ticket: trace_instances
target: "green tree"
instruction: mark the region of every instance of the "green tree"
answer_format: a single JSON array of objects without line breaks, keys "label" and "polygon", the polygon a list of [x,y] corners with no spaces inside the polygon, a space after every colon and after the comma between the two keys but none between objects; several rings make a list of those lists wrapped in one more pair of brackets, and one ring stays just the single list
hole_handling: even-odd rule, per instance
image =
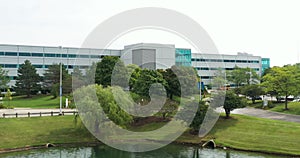
[{"label": "green tree", "polygon": [[213,78],[211,86],[216,88],[219,89],[220,89],[225,86],[226,82],[226,75],[224,71],[220,68],[215,72],[214,76],[216,77]]},{"label": "green tree", "polygon": [[[181,86],[190,87],[195,87],[196,89],[196,85],[198,80],[196,71],[192,67],[176,66],[172,66],[172,67],[165,70],[159,70],[163,76],[167,83],[166,89],[167,91],[167,93],[170,99],[173,99],[173,96],[181,96]],[[192,94],[194,89],[193,88],[189,90],[193,90],[191,92],[187,92],[188,94]],[[180,82],[178,81],[182,81],[181,82],[186,85],[180,85]]]},{"label": "green tree", "polygon": [[[47,91],[50,91],[53,96],[56,97],[58,96],[59,92],[60,74],[60,64],[52,64],[54,65],[50,65],[46,71],[43,78],[43,89]],[[64,65],[62,65],[62,70],[63,94],[67,94],[70,93],[71,89],[72,81],[70,74],[68,74],[68,71]]]},{"label": "green tree", "polygon": [[11,89],[7,89],[6,93],[5,94],[5,100],[8,101],[8,105],[10,108],[10,103],[12,99],[12,92],[9,90]]},{"label": "green tree", "polygon": [[[112,121],[116,124],[125,128],[133,121],[133,117],[121,108],[119,107],[114,98],[113,91],[121,95],[118,95],[124,102],[130,102],[130,98],[126,95],[122,95],[126,93],[119,87],[107,87],[105,88],[101,85],[87,85],[89,86],[84,86],[75,90],[73,94],[74,98],[78,98],[76,100],[77,107],[83,114],[81,118],[85,124],[89,129],[93,129],[97,133],[101,133],[100,129],[105,130],[103,125],[107,125],[108,119]],[[94,94],[90,93],[96,90],[96,93],[98,100],[92,99]],[[106,116],[100,114],[103,109]],[[132,106],[133,104],[127,104]],[[112,130],[111,128],[107,130]],[[113,130],[109,132],[114,132]]]},{"label": "green tree", "polygon": [[120,57],[112,56],[106,56],[101,60],[102,61],[97,63],[95,78],[95,83],[103,85],[104,87],[111,86],[112,80],[112,74],[114,70],[115,72],[115,81],[114,79],[115,84],[120,86],[124,88],[123,86],[126,85],[127,80],[128,82],[127,72],[126,68],[124,64],[119,58]]},{"label": "green tree", "polygon": [[[138,78],[133,86],[132,91],[137,94],[142,96],[146,96],[147,98],[151,97],[149,95],[149,91],[152,84],[157,83],[159,83],[163,85],[161,86],[167,87],[167,83],[164,79],[161,73],[160,73],[156,70],[142,69],[144,70],[141,70],[139,78]],[[158,90],[157,92],[159,92]]]},{"label": "green tree", "polygon": [[228,81],[229,81],[235,84],[237,88],[238,88],[243,85],[248,85],[252,83],[257,83],[259,81],[259,77],[257,73],[252,69],[247,67],[248,68],[241,68],[237,66],[235,66],[234,69],[235,70],[227,71],[227,77]]},{"label": "green tree", "polygon": [[82,71],[77,67],[76,66],[73,70],[73,72],[71,74],[72,77],[71,77],[67,79],[66,78],[66,83],[64,84],[68,84],[68,81],[70,86],[71,87],[66,87],[69,88],[71,92],[72,89],[72,84],[73,86],[73,88],[76,89],[81,87],[86,84],[84,78]]},{"label": "green tree", "polygon": [[226,117],[227,118],[231,117],[230,116],[230,112],[235,109],[240,108],[242,108],[246,106],[247,104],[248,103],[234,93],[234,92],[230,90],[226,92],[225,99],[223,107],[225,111]]},{"label": "green tree", "polygon": [[91,66],[87,69],[86,70],[85,77],[84,75],[84,80],[86,85],[95,84],[95,76],[97,65],[97,63],[93,62]]},{"label": "green tree", "polygon": [[41,78],[37,72],[35,67],[33,66],[29,60],[27,60],[19,67],[18,71],[18,75],[16,81],[16,87],[15,89],[17,93],[22,94],[26,94],[28,98],[29,96],[30,98],[31,94],[35,94],[39,91],[41,87],[40,84]]},{"label": "green tree", "polygon": [[7,70],[3,70],[1,66],[0,67],[0,90],[3,89],[7,88],[7,84],[9,83],[8,72]]},{"label": "green tree", "polygon": [[254,105],[256,98],[263,94],[264,94],[264,92],[261,86],[260,86],[256,84],[250,84],[252,85],[247,85],[242,88],[241,91],[242,94],[247,96],[251,97],[252,102]]},{"label": "green tree", "polygon": [[267,91],[272,91],[276,90],[277,94],[280,96],[285,96],[285,110],[288,110],[288,102],[287,100],[288,96],[293,95],[297,95],[299,92],[300,78],[300,74],[297,65],[292,66],[290,65],[286,65],[288,66],[280,67],[275,67],[271,68],[270,72],[263,77],[263,81],[262,86],[266,87]]},{"label": "green tree", "polygon": [[130,64],[126,66],[127,70],[128,76],[130,76],[129,83],[129,89],[131,90],[133,86],[136,82],[140,75],[141,68],[139,66],[132,64]]},{"label": "green tree", "polygon": [[161,109],[158,113],[164,120],[168,119],[166,118],[172,116],[177,112],[178,107],[178,103],[169,100]]},{"label": "green tree", "polygon": [[199,106],[196,113],[194,118],[191,124],[190,123],[190,128],[192,128],[193,132],[194,133],[198,132],[203,121],[205,117],[206,111],[207,113],[208,105],[205,104],[205,102],[201,101],[199,102]]}]

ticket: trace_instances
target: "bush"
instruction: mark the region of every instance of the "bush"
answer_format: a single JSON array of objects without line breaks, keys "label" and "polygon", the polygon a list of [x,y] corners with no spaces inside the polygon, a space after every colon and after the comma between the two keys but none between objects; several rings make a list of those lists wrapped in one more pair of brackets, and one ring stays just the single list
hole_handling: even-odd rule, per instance
[{"label": "bush", "polygon": [[2,103],[0,103],[0,109],[13,109],[14,107],[13,106],[9,106],[5,105]]},{"label": "bush", "polygon": [[272,101],[268,101],[268,106],[267,104],[268,108],[274,108],[275,106]]}]

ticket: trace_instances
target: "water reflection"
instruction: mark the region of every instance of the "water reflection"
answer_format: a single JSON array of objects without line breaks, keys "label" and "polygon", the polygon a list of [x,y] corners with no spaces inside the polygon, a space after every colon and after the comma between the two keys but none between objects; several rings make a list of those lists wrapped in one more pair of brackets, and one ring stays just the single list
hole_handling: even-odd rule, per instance
[{"label": "water reflection", "polygon": [[0,155],[0,157],[11,158],[55,158],[261,158],[276,157],[274,156],[266,155],[255,153],[240,152],[234,151],[215,149],[202,149],[195,147],[191,147],[179,145],[174,145],[172,144],[160,149],[153,151],[140,153],[136,153],[128,152],[117,150],[107,146],[103,145],[92,147],[87,147],[65,148],[55,148],[36,150],[6,154]]}]

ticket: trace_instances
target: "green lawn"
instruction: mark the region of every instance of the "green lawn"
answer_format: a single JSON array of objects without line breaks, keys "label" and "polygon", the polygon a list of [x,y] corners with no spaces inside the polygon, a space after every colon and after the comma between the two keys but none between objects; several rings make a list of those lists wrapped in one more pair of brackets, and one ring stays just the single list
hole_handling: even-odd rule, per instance
[{"label": "green lawn", "polygon": [[[31,98],[27,98],[23,96],[19,96],[13,97],[12,101],[10,101],[10,105],[14,107],[15,108],[58,108],[59,106],[59,97],[54,99],[53,98],[52,96],[44,95],[36,95],[38,96],[34,96]],[[63,97],[63,106],[65,103],[65,97]],[[7,104],[8,104],[6,100],[5,102]]]},{"label": "green lawn", "polygon": [[0,119],[0,139],[1,137],[0,145],[0,149],[7,148],[11,148],[24,147],[27,145],[33,146],[34,145],[43,145],[47,143],[61,143],[84,142],[90,142],[95,140],[84,128],[75,127],[74,116],[54,116],[52,117],[42,117],[22,118]]},{"label": "green lawn", "polygon": [[300,155],[300,123],[293,123],[274,120],[264,119],[247,116],[239,115],[233,115],[231,119],[220,118],[216,125],[210,133],[206,138],[215,138],[216,143],[228,147],[232,147],[238,149],[257,151],[261,151],[273,153],[279,153]]},{"label": "green lawn", "polygon": [[[257,118],[248,116],[238,115],[232,115],[231,119],[220,118],[210,133],[204,138],[200,138],[196,135],[192,135],[186,132],[180,137],[176,141],[179,143],[187,143],[196,144],[200,143],[205,140],[215,139],[216,143],[219,145],[243,150],[258,151],[273,153],[289,154],[296,155],[300,155],[300,136],[300,123],[293,123],[274,120]],[[156,129],[164,125],[164,123],[152,123],[147,125],[138,127],[131,127],[131,130],[136,131],[147,131],[151,130]],[[160,137],[157,135],[153,135],[153,140]]]},{"label": "green lawn", "polygon": [[281,112],[285,113],[290,114],[300,115],[300,102],[289,102],[288,105],[289,110],[284,110],[285,105],[286,104],[282,103],[275,104],[275,107],[269,110],[277,112]]},{"label": "green lawn", "polygon": [[[300,124],[266,119],[262,119],[248,116],[236,115],[232,115],[232,119],[225,119],[221,117],[211,132],[204,138],[200,138],[197,136],[191,135],[187,132],[177,139],[177,142],[184,143],[200,143],[201,141],[215,138],[215,140],[218,145],[239,149],[255,151],[261,151],[273,153],[300,155]],[[54,117],[19,118],[7,119],[0,119],[0,149],[9,148],[23,147],[27,145],[42,145],[48,143],[62,143],[85,142],[95,141],[94,137],[89,134],[85,128],[76,127],[74,123],[74,116],[64,116],[62,117],[56,116]],[[137,131],[150,131],[164,126],[165,122],[161,122],[159,123],[153,123],[137,127],[130,127],[130,130]],[[158,134],[148,138],[151,139],[155,139],[160,138]],[[125,140],[129,138],[120,138]]]}]

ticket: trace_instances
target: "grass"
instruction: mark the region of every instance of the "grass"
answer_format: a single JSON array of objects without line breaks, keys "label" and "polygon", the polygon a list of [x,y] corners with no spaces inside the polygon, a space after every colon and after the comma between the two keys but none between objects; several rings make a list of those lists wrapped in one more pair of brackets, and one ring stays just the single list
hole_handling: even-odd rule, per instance
[{"label": "grass", "polygon": [[291,154],[296,155],[300,155],[300,136],[299,138],[300,130],[300,124],[296,123],[286,122],[281,121],[258,118],[248,116],[238,115],[233,115],[231,119],[220,118],[213,129],[206,138],[215,138],[216,143],[223,146],[230,147],[238,149],[256,151],[260,151],[272,153]]},{"label": "grass", "polygon": [[88,132],[87,130],[83,128],[75,127],[74,116],[65,116],[61,117],[57,116],[51,117],[44,117],[22,118],[0,119],[0,139],[1,137],[0,145],[0,149],[24,147],[28,145],[32,146],[37,145],[43,145],[47,143],[65,143],[86,142],[90,142],[95,140]]},{"label": "grass", "polygon": [[288,105],[288,109],[290,110],[285,110],[284,107],[285,109],[285,105],[286,104],[282,103],[275,104],[275,107],[269,110],[272,110],[270,111],[280,112],[288,114],[300,115],[300,102],[289,102]]},{"label": "grass", "polygon": [[[220,118],[210,133],[204,138],[200,138],[196,135],[192,135],[187,132],[177,139],[177,142],[182,143],[199,143],[204,140],[214,139],[218,145],[239,149],[253,151],[259,151],[284,154],[300,155],[300,136],[300,124],[252,117],[240,115],[232,115],[231,119]],[[0,149],[23,147],[27,145],[42,145],[48,143],[65,143],[88,142],[95,141],[94,137],[90,135],[88,131],[84,128],[75,127],[74,120],[74,116],[68,116],[60,117],[55,117],[18,118],[8,119],[0,119]],[[139,132],[146,131],[150,131],[164,126],[167,122],[160,122],[158,123],[152,123],[142,126],[134,127],[130,127],[130,130]],[[148,139],[159,139],[161,133],[156,133]],[[130,140],[135,139],[129,135],[128,137],[122,137],[117,139]],[[141,137],[144,135],[141,132]],[[169,130],[175,130],[170,128]]]},{"label": "grass", "polygon": [[[59,97],[53,99],[53,97],[48,95],[39,95],[28,98],[27,98],[23,96],[19,96],[13,97],[12,102],[11,100],[9,104],[15,108],[58,108],[59,106]],[[65,97],[63,97],[63,104],[64,106],[65,98]],[[7,101],[4,101],[4,103],[8,104]]]},{"label": "grass", "polygon": [[[212,130],[205,138],[201,138],[196,135],[191,135],[188,131],[181,135],[181,136],[175,141],[179,143],[198,144],[202,142],[207,140],[214,139],[218,145],[229,147],[242,150],[257,151],[271,153],[283,154],[300,155],[300,136],[299,138],[300,130],[300,124],[296,123],[286,122],[275,120],[265,119],[248,116],[240,115],[232,115],[232,119],[226,119],[221,116]],[[136,131],[147,131],[155,129],[162,127],[165,123],[152,123],[143,126],[137,127],[131,127],[131,130]],[[159,138],[159,135],[154,135],[148,138],[155,139]]]}]

